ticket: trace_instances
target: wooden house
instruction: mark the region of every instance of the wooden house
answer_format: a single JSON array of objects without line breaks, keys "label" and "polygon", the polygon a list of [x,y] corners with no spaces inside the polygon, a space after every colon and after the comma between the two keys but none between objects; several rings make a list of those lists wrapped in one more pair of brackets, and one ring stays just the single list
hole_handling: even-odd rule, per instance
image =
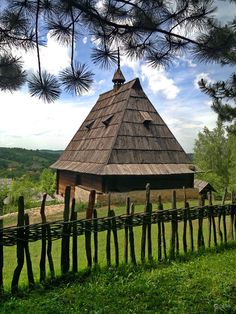
[{"label": "wooden house", "polygon": [[196,179],[194,181],[194,188],[199,190],[199,195],[203,196],[206,200],[207,198],[208,193],[216,192],[216,191],[212,185],[208,182],[202,180]]},{"label": "wooden house", "polygon": [[154,189],[170,189],[186,187],[193,187],[195,168],[182,148],[154,107],[144,92],[138,78],[132,80],[126,83],[119,66],[113,77],[114,88],[100,95],[96,103],[84,121],[59,159],[51,167],[57,169],[57,181],[58,193],[63,195],[66,185],[79,186],[89,190],[94,189],[99,192],[119,192],[144,189],[147,182]]}]

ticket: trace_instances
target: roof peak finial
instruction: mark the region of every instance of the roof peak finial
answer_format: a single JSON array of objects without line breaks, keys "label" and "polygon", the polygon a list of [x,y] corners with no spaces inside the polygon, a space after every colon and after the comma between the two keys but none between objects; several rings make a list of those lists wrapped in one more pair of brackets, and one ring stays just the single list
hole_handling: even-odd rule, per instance
[{"label": "roof peak finial", "polygon": [[119,46],[118,49],[118,69],[120,69],[120,55]]},{"label": "roof peak finial", "polygon": [[120,51],[118,46],[118,54],[117,67],[118,65],[117,69],[114,74],[112,81],[114,84],[114,88],[118,88],[125,82],[125,78],[120,68]]}]

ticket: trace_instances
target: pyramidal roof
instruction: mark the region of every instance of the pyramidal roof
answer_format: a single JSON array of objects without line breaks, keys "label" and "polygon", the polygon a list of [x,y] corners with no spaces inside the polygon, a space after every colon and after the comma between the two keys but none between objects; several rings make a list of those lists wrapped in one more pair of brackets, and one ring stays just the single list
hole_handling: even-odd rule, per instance
[{"label": "pyramidal roof", "polygon": [[85,173],[97,175],[160,175],[171,174],[194,173],[194,169],[188,157],[176,139],[149,100],[142,89],[139,79],[137,78],[122,85],[118,89],[114,89],[100,95],[96,103],[79,129],[76,133],[58,161],[53,164],[52,167],[61,170],[67,170],[80,173]]}]

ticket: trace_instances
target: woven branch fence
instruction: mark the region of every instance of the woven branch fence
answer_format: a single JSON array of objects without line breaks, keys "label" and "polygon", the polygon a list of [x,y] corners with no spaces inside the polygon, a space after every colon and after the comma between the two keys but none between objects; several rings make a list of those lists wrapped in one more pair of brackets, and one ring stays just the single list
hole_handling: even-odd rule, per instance
[{"label": "woven branch fence", "polygon": [[[211,197],[209,201],[210,205],[191,208],[185,198],[184,208],[176,209],[176,194],[173,190],[172,210],[164,210],[160,195],[158,199],[157,209],[154,211],[150,202],[150,186],[147,184],[145,211],[141,213],[134,213],[134,204],[127,198],[126,214],[117,216],[108,203],[108,217],[97,218],[97,211],[94,207],[95,191],[91,191],[89,203],[86,214],[87,219],[77,220],[77,213],[75,209],[75,200],[70,201],[70,187],[66,188],[65,195],[64,220],[47,223],[45,213],[46,194],[44,195],[40,211],[42,223],[29,225],[29,215],[24,213],[24,200],[21,196],[18,203],[18,220],[17,227],[3,228],[3,223],[0,219],[0,290],[3,290],[4,246],[16,246],[17,264],[12,278],[11,289],[12,293],[17,293],[22,269],[26,260],[27,272],[29,287],[33,287],[35,283],[29,246],[29,242],[41,241],[41,253],[39,266],[40,274],[40,282],[44,282],[46,278],[46,256],[48,261],[51,277],[55,277],[54,263],[52,255],[53,240],[61,239],[61,273],[65,274],[71,270],[74,272],[78,272],[78,236],[85,236],[85,253],[89,270],[98,264],[98,232],[106,232],[106,258],[108,266],[112,264],[112,257],[111,236],[113,235],[115,266],[120,264],[120,253],[123,249],[125,264],[130,260],[133,264],[137,263],[136,249],[139,243],[142,262],[156,258],[160,261],[166,259],[173,259],[179,255],[181,245],[183,253],[191,252],[210,247],[212,243],[216,246],[236,238],[236,204],[221,205],[212,205]],[[134,227],[141,226],[141,239],[135,239]],[[118,232],[124,228],[124,241],[120,246]],[[169,242],[167,246],[166,227],[169,223],[170,235]],[[207,238],[203,231],[203,222],[207,222]],[[157,252],[153,253],[153,238],[156,242]],[[70,256],[72,256],[72,265],[70,265]]]}]

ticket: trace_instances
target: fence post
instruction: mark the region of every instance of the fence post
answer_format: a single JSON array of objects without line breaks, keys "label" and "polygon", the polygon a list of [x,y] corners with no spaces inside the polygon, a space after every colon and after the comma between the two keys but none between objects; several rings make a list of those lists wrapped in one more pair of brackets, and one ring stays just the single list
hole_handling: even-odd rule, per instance
[{"label": "fence post", "polygon": [[44,194],[41,206],[40,212],[42,223],[42,237],[41,248],[40,269],[40,282],[41,282],[45,281],[46,277],[46,249],[47,239],[48,237],[48,242],[47,253],[49,265],[51,276],[51,278],[54,278],[55,276],[54,266],[52,256],[52,247],[51,232],[51,228],[49,224],[47,226],[46,223],[45,206],[47,194]]},{"label": "fence post", "polygon": [[29,248],[29,215],[27,214],[24,215],[25,225],[25,252],[27,268],[27,272],[29,284],[29,286],[31,289],[34,285],[35,284],[34,279],[32,265]]},{"label": "fence post", "polygon": [[77,244],[77,227],[76,223],[77,217],[77,213],[75,210],[75,199],[74,197],[72,201],[71,212],[71,217],[70,219],[72,223],[72,231],[73,235],[72,242],[72,270],[73,272],[77,272],[78,270],[78,261]]},{"label": "fence post", "polygon": [[[129,232],[128,224],[129,218],[126,218],[125,231],[124,248],[124,259],[125,263],[128,263],[128,235],[129,237],[128,230]],[[126,215],[130,215],[130,199],[131,198],[127,197],[126,204]]]},{"label": "fence post", "polygon": [[203,229],[203,212],[204,208],[202,206],[200,209],[199,207],[199,212],[198,225],[199,229],[198,227],[198,249],[200,249],[200,248],[205,246],[204,242]]},{"label": "fence post", "polygon": [[20,196],[18,202],[18,221],[17,228],[18,226],[17,233],[17,265],[14,272],[11,286],[11,290],[13,294],[17,293],[18,291],[18,285],[20,276],[24,263],[24,200],[23,196]]},{"label": "fence post", "polygon": [[234,206],[233,202],[230,206],[230,239],[233,240],[234,238],[234,227],[235,213]]},{"label": "fence post", "polygon": [[55,278],[55,274],[54,265],[52,257],[52,247],[51,232],[51,228],[49,223],[47,226],[47,234],[48,242],[47,253],[49,266],[50,270],[51,278]]},{"label": "fence post", "polygon": [[[187,222],[188,212],[188,208],[185,207],[184,209],[184,213],[183,216],[184,220],[183,225],[183,246],[184,252],[186,255],[187,251]],[[185,201],[185,206],[186,206],[187,201],[186,203]]]},{"label": "fence post", "polygon": [[113,233],[114,242],[115,252],[115,256],[116,266],[119,266],[119,252],[118,241],[117,230],[116,223],[115,214],[114,210],[111,210],[110,213],[111,217],[115,217],[111,219],[111,225]]},{"label": "fence post", "polygon": [[97,211],[98,210],[94,209],[93,214],[93,218],[94,218],[93,222],[94,234],[94,256],[93,260],[95,265],[99,264],[98,263],[98,228],[97,215]]},{"label": "fence post", "polygon": [[70,201],[70,196],[71,190],[70,186],[67,186],[65,190],[64,218],[64,221],[62,233],[61,250],[61,271],[63,275],[69,271],[70,257],[69,251],[70,245],[69,222],[68,224],[69,219]]},{"label": "fence post", "polygon": [[131,205],[131,211],[130,216],[128,221],[129,227],[129,235],[130,249],[130,253],[131,261],[135,266],[136,264],[135,247],[134,242],[133,224],[133,218],[135,207],[133,202]]},{"label": "fence post", "polygon": [[42,234],[41,249],[40,268],[40,282],[41,282],[45,281],[46,277],[46,228],[45,223],[46,225],[45,207],[46,200],[47,194],[45,194],[44,193],[40,211],[40,212],[42,223]]},{"label": "fence post", "polygon": [[222,212],[222,208],[223,207],[219,206],[218,211],[218,235],[219,233],[220,242],[223,243],[223,234],[221,230],[221,222]]},{"label": "fence post", "polygon": [[[223,212],[223,207],[226,199],[227,193],[227,189],[225,186],[224,191],[224,192],[222,196],[222,201],[221,203],[222,207],[219,207],[218,216],[218,231],[221,243],[223,243],[223,234],[221,230],[221,219]],[[223,228],[226,228],[224,220],[224,215],[223,218]],[[225,238],[227,242],[226,235],[225,237]]]},{"label": "fence post", "polygon": [[158,234],[158,261],[161,261],[162,259],[162,237],[161,239],[162,232],[161,228],[162,220],[162,215],[161,211],[163,210],[163,206],[161,198],[161,195],[158,195],[157,209],[158,211],[157,218]]},{"label": "fence post", "polygon": [[176,210],[175,211],[174,216],[175,217],[174,219],[174,223],[175,241],[174,239],[175,243],[176,255],[179,255],[179,244],[178,227],[178,217],[177,206],[176,191],[173,191],[172,196],[172,209]]},{"label": "fence post", "polygon": [[223,226],[224,238],[224,242],[227,243],[227,233],[226,218],[226,211],[225,206],[224,204],[222,208],[223,216]]},{"label": "fence post", "polygon": [[[108,219],[108,228],[107,232],[106,245],[106,254],[107,262],[107,266],[110,266],[111,264],[111,249],[110,244],[111,246],[110,242],[111,234],[111,221],[112,220]],[[108,213],[108,218],[111,217],[111,211],[109,208]]]},{"label": "fence post", "polygon": [[[3,239],[3,219],[0,219],[0,294],[2,290],[3,292],[3,270],[4,262],[4,258],[3,254],[4,254],[2,241]],[[1,215],[3,213],[1,212],[0,212]]]},{"label": "fence post", "polygon": [[171,215],[171,235],[170,252],[170,259],[174,259],[175,257],[176,241],[176,224],[177,216],[177,212],[176,210],[172,210]]},{"label": "fence post", "polygon": [[142,232],[141,245],[141,261],[144,262],[145,260],[146,241],[147,225],[147,220],[148,222],[148,256],[150,260],[152,253],[151,237],[150,236],[151,230],[151,226],[150,221],[148,216],[150,215],[151,216],[150,194],[150,185],[151,184],[147,183],[146,188],[146,197],[145,214],[143,218]]},{"label": "fence post", "polygon": [[89,220],[85,222],[85,242],[86,254],[87,258],[88,268],[91,268],[92,266],[92,259],[91,240],[91,220],[93,217],[93,213],[95,202],[96,197],[96,193],[95,189],[90,191],[88,207],[86,213],[86,219],[90,219]]}]

